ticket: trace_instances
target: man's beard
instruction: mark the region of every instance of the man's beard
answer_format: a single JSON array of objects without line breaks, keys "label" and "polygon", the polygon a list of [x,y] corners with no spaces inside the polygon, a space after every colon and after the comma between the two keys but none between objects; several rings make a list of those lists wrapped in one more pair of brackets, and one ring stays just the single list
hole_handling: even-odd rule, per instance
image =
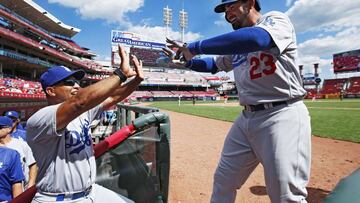
[{"label": "man's beard", "polygon": [[[236,30],[242,27],[239,25],[239,23],[235,23],[239,20],[235,20],[236,21],[232,22],[226,17],[226,14],[225,17],[226,21],[232,25],[233,30]],[[237,17],[235,18],[237,19]]]},{"label": "man's beard", "polygon": [[237,30],[241,28],[242,27],[237,24],[231,24],[233,29],[233,30]]}]

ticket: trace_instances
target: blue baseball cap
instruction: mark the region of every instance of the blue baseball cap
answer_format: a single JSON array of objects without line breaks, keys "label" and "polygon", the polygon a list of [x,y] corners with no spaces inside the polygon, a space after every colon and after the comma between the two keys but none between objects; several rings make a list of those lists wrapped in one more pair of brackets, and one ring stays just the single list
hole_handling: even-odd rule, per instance
[{"label": "blue baseball cap", "polygon": [[14,111],[7,111],[5,114],[6,117],[13,118],[17,118],[18,120],[19,116],[18,112]]},{"label": "blue baseball cap", "polygon": [[80,70],[72,71],[68,68],[64,66],[55,66],[50,68],[40,76],[40,80],[43,90],[44,90],[48,87],[52,86],[61,81],[71,76],[75,77],[77,80],[81,80],[84,77],[85,73],[84,71]]},{"label": "blue baseball cap", "polygon": [[[214,10],[216,13],[220,13],[225,12],[225,5],[233,3],[238,1],[240,0],[221,0],[221,3],[216,6]],[[255,9],[258,11],[262,10],[261,9],[260,2],[259,0],[255,0]]]},{"label": "blue baseball cap", "polygon": [[0,116],[0,126],[3,127],[12,127],[13,123],[13,121],[8,117],[4,116]]}]

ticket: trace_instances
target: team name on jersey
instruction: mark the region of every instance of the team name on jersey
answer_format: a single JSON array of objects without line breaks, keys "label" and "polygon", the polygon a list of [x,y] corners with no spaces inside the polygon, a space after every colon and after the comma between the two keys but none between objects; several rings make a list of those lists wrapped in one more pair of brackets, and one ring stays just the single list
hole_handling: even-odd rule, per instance
[{"label": "team name on jersey", "polygon": [[237,68],[238,67],[245,62],[247,62],[248,53],[244,54],[234,55],[233,54],[232,63],[233,68]]},{"label": "team name on jersey", "polygon": [[66,141],[65,148],[72,150],[68,153],[70,154],[74,154],[74,153],[78,154],[88,146],[92,145],[91,144],[91,139],[89,131],[89,126],[90,124],[88,120],[86,119],[85,118],[84,123],[81,127],[82,129],[80,134],[78,131],[71,131],[66,130],[65,133],[65,139]]}]

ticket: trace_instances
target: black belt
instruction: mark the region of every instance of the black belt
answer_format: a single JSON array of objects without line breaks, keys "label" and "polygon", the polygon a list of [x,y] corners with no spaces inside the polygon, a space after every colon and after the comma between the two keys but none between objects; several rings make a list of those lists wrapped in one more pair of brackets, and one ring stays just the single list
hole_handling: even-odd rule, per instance
[{"label": "black belt", "polygon": [[255,111],[259,111],[272,108],[278,106],[288,104],[288,102],[286,101],[281,101],[277,102],[274,102],[266,103],[255,105],[244,105],[245,110],[253,112]]}]

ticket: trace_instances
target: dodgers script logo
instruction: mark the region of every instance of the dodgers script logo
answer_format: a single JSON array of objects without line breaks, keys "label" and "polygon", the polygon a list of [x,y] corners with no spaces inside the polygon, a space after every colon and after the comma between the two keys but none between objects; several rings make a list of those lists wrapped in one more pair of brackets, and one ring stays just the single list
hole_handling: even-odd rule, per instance
[{"label": "dodgers script logo", "polygon": [[73,154],[75,153],[79,154],[82,150],[84,150],[86,146],[90,146],[91,144],[91,140],[89,132],[89,122],[86,118],[85,121],[85,122],[82,126],[82,130],[80,134],[78,131],[66,131],[65,134],[65,138],[66,142],[65,147],[67,149],[72,149],[69,153],[69,154]]},{"label": "dodgers script logo", "polygon": [[233,68],[237,68],[238,67],[243,63],[247,61],[247,57],[248,55],[247,53],[245,54],[237,55],[233,55],[233,59],[232,62]]}]

